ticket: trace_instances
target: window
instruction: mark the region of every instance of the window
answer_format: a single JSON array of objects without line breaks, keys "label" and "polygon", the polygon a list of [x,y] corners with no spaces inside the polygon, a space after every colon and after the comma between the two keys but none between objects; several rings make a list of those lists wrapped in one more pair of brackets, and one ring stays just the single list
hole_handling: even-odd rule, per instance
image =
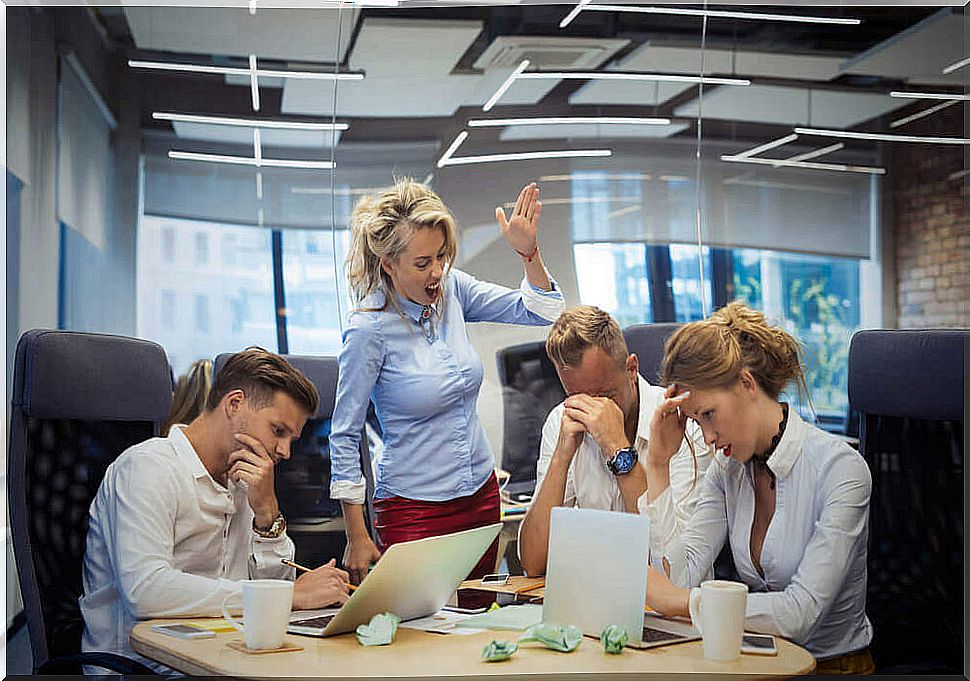
[{"label": "window", "polygon": [[[669,248],[672,274],[671,285],[674,299],[675,321],[684,322],[699,320],[704,317],[702,304],[697,245],[671,244]],[[710,249],[705,246],[702,250],[704,273],[704,302],[708,311],[713,308],[713,294],[711,278],[711,266]]]},{"label": "window", "polygon": [[583,303],[599,307],[613,316],[621,326],[653,321],[646,261],[646,250],[643,244],[631,243],[586,243],[574,245],[574,257],[580,296]]},{"label": "window", "polygon": [[[276,351],[277,346],[270,231],[257,228],[142,215],[139,228],[137,274],[138,298],[138,335],[158,342],[167,352],[176,374],[183,373],[194,360],[240,350],[252,344]],[[196,258],[200,233],[204,238],[208,255],[208,244],[219,244],[222,251],[232,250],[232,257],[215,252],[204,266]],[[166,242],[173,244],[180,241],[193,246],[179,250],[172,249],[173,261],[164,263]],[[212,267],[212,261],[223,264]],[[181,307],[174,303],[183,300]]]},{"label": "window", "polygon": [[162,257],[165,262],[170,264],[175,262],[176,256],[175,231],[172,227],[164,227],[161,231],[162,246],[161,244]]},{"label": "window", "polygon": [[208,251],[208,235],[203,232],[197,232],[195,236],[195,264],[200,265],[207,265],[209,260]]}]

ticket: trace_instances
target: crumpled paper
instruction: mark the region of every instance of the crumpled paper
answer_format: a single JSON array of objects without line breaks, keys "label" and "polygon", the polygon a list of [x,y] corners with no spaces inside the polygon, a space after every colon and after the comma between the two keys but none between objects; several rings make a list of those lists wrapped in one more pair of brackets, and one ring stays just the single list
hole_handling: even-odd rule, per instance
[{"label": "crumpled paper", "polygon": [[625,629],[616,625],[608,625],[602,630],[601,639],[605,653],[612,654],[619,654],[623,652],[624,647],[629,641],[629,635]]},{"label": "crumpled paper", "polygon": [[518,646],[515,642],[509,641],[504,641],[494,640],[487,644],[484,648],[481,656],[484,661],[491,662],[503,661],[509,659],[513,653],[517,650]]},{"label": "crumpled paper", "polygon": [[388,645],[393,641],[399,624],[401,620],[397,615],[387,612],[374,615],[368,624],[359,625],[356,630],[357,639],[361,645],[366,646]]},{"label": "crumpled paper", "polygon": [[538,642],[549,648],[562,652],[570,652],[577,648],[582,640],[582,633],[580,629],[571,625],[563,626],[541,623],[529,627],[518,640],[520,643],[533,641]]}]

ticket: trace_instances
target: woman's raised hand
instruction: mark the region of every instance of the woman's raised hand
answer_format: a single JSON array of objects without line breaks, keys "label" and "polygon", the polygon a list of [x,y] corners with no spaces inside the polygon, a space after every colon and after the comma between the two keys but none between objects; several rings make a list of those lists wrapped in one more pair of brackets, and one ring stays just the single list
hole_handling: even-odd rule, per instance
[{"label": "woman's raised hand", "polygon": [[539,189],[536,183],[532,182],[522,189],[517,199],[510,218],[508,220],[501,206],[497,207],[495,213],[504,237],[511,247],[523,258],[531,258],[537,250],[537,225],[541,210],[541,203],[538,199]]}]

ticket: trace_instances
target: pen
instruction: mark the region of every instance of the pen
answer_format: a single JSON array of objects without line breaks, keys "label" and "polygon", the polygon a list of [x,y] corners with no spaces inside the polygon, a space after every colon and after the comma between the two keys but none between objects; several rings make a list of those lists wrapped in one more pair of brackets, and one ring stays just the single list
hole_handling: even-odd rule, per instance
[{"label": "pen", "polygon": [[[289,566],[302,571],[309,572],[313,569],[304,566],[292,561],[285,559],[281,559],[281,562],[285,565]],[[349,583],[345,582],[345,586],[352,592],[356,590],[358,587]]]}]

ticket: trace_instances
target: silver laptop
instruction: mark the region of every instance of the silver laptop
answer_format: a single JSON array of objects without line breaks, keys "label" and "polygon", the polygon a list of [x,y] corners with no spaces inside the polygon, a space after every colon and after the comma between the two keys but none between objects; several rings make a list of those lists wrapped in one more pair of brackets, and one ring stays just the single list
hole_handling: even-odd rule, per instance
[{"label": "silver laptop", "polygon": [[599,638],[604,627],[613,624],[623,627],[629,634],[631,647],[647,648],[700,639],[700,633],[686,620],[667,618],[644,612],[648,569],[650,525],[647,517],[634,514],[585,509],[558,507],[551,511],[549,546],[542,621],[546,623],[577,626],[588,636]]},{"label": "silver laptop", "polygon": [[445,535],[396,544],[389,548],[345,604],[339,608],[295,612],[290,615],[289,633],[317,636],[330,636],[352,631],[359,625],[366,623],[377,613],[390,612],[406,620],[428,616],[440,610],[484,554],[502,528],[502,522]]}]

